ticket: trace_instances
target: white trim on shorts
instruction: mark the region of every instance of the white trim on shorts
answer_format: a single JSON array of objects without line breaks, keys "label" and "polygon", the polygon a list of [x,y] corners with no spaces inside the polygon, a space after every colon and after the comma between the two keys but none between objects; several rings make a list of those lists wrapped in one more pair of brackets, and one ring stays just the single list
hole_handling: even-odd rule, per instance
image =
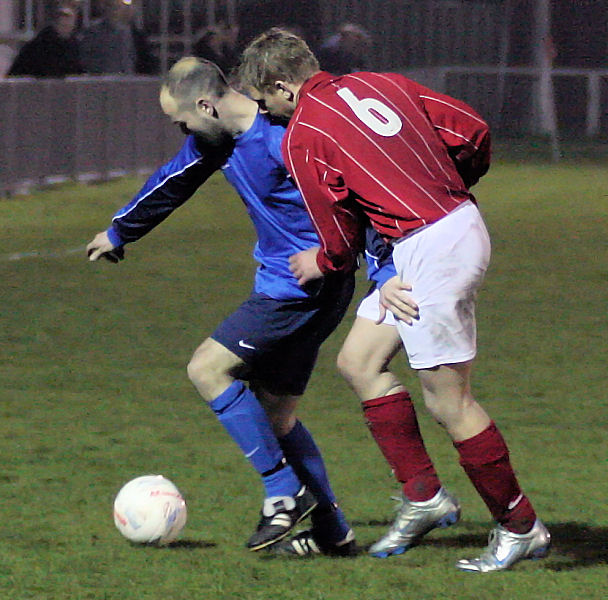
[{"label": "white trim on shorts", "polygon": [[[356,313],[357,317],[368,319],[376,322],[380,315],[379,303],[380,297],[378,288],[376,288],[363,298],[358,307]],[[396,320],[393,314],[387,310],[386,315],[381,324],[396,326]]]},{"label": "white trim on shorts", "polygon": [[409,325],[399,320],[396,324],[405,346],[411,368],[424,369],[446,364],[462,363],[473,359],[476,354],[476,335],[475,304],[476,294],[483,280],[490,258],[490,239],[481,214],[474,203],[467,201],[437,222],[417,230],[414,234],[397,241],[393,251],[393,262],[402,281],[412,285],[411,295],[419,307],[420,318]]}]

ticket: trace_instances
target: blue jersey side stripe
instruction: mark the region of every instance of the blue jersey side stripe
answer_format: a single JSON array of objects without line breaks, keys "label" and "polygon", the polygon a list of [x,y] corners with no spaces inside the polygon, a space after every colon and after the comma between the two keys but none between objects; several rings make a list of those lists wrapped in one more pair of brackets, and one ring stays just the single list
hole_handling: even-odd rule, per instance
[{"label": "blue jersey side stripe", "polygon": [[[125,216],[135,208],[137,207],[140,202],[144,200],[158,189],[163,187],[169,180],[183,173],[188,169],[201,161],[201,156],[179,170],[168,175],[148,191],[143,194],[143,189],[133,200],[114,215],[112,221]],[[155,174],[157,178],[159,175],[159,170]]]}]

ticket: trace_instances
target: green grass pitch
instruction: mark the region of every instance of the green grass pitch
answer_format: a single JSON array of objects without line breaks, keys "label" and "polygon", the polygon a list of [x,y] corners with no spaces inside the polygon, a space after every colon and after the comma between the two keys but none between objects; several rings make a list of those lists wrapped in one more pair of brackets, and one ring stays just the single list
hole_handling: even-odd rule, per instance
[{"label": "green grass pitch", "polygon": [[[607,372],[608,172],[596,163],[518,164],[499,160],[475,190],[493,238],[493,260],[478,303],[479,349],[473,391],[503,430],[522,485],[553,534],[554,552],[544,561],[520,564],[511,572],[479,576],[457,572],[452,564],[484,547],[490,524],[487,512],[458,465],[456,454],[444,433],[423,413],[418,385],[401,356],[394,365],[413,392],[429,451],[446,486],[461,498],[464,518],[458,526],[429,534],[421,546],[402,556],[380,561],[364,555],[351,559],[284,560],[247,552],[243,545],[256,523],[263,494],[257,478],[190,385],[184,369],[192,351],[251,289],[253,231],[238,199],[219,175],[160,227],[127,250],[125,262],[88,264],[83,247],[138,188],[142,180],[128,179],[92,186],[69,185],[0,202],[1,343],[0,380],[0,597],[15,600],[159,600],[169,598],[209,600],[276,600],[597,599],[608,597]],[[352,318],[352,312],[325,345],[300,412],[324,451],[333,484],[363,546],[382,535],[393,516],[390,496],[399,491],[366,429],[358,403],[334,369],[334,359]],[[113,526],[111,506],[120,485],[137,475],[159,472],[174,480],[188,499],[189,520],[177,545],[163,549],[129,546]],[[360,279],[358,298],[367,285]]]}]

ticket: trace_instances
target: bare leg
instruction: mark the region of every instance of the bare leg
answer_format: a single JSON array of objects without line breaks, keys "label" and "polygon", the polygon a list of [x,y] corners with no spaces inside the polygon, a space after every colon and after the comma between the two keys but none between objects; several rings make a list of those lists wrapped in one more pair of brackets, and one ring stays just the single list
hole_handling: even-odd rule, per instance
[{"label": "bare leg", "polygon": [[337,358],[337,366],[339,371],[353,390],[362,401],[394,394],[405,390],[405,388],[393,373],[389,371],[388,366],[392,359],[402,347],[402,342],[396,327],[383,324],[377,325],[369,319],[357,316]]},{"label": "bare leg", "polygon": [[275,435],[280,438],[288,434],[294,426],[296,421],[295,412],[296,407],[301,396],[272,394],[266,390],[260,385],[254,385],[255,393],[265,410],[272,425]]},{"label": "bare leg", "polygon": [[286,461],[278,440],[274,432],[272,423],[256,395],[234,376],[236,371],[245,364],[240,358],[215,340],[208,338],[196,350],[188,366],[188,375],[200,394],[207,402],[229,434],[262,478],[268,498],[289,496],[293,497],[301,487],[301,483],[291,467]]},{"label": "bare leg", "polygon": [[471,438],[486,429],[490,423],[490,419],[486,412],[472,397],[470,386],[470,377],[472,362],[451,365],[444,365],[431,369],[418,370],[419,377],[422,385],[423,397],[427,408],[435,419],[445,427],[452,439],[456,442]]},{"label": "bare leg", "polygon": [[236,369],[244,365],[242,359],[212,338],[207,338],[195,351],[187,367],[188,375],[197,390],[206,402],[211,402],[225,391],[236,379],[230,374]]},{"label": "bare leg", "polygon": [[412,501],[425,501],[435,496],[441,485],[421,437],[415,410],[407,391],[394,374],[388,370],[389,363],[402,346],[398,330],[395,326],[383,324],[379,325],[367,318],[357,317],[338,357],[338,369],[361,399],[367,426],[402,487],[405,496]]}]

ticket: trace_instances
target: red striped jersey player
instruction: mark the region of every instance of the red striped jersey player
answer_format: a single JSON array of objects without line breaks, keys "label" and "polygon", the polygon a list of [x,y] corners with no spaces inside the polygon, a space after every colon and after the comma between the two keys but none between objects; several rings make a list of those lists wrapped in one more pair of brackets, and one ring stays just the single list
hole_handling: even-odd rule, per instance
[{"label": "red striped jersey player", "polygon": [[[551,537],[520,487],[510,463],[508,448],[498,428],[471,394],[470,375],[476,351],[475,298],[490,260],[490,240],[482,217],[469,188],[489,169],[490,137],[487,123],[469,106],[397,74],[362,72],[339,76],[320,71],[317,60],[303,40],[292,33],[274,28],[256,38],[245,51],[240,69],[241,83],[249,87],[254,98],[274,115],[291,118],[282,146],[285,162],[303,196],[321,240],[321,249],[303,252],[291,259],[292,269],[301,284],[328,273],[348,269],[360,249],[357,233],[363,217],[393,246],[393,260],[401,281],[411,285],[411,294],[419,309],[419,318],[396,321],[411,367],[418,372],[426,407],[449,434],[460,458],[460,463],[497,523],[487,548],[478,557],[457,561],[458,569],[481,572],[506,569],[522,559],[546,555]],[[413,546],[431,529],[456,523],[460,514],[459,502],[442,487],[420,435],[415,412],[405,391],[367,399],[363,404],[370,430],[403,487],[403,501],[397,518],[385,536],[371,546],[370,554],[379,557],[401,554]],[[400,303],[383,288],[380,303],[400,318]]]}]

